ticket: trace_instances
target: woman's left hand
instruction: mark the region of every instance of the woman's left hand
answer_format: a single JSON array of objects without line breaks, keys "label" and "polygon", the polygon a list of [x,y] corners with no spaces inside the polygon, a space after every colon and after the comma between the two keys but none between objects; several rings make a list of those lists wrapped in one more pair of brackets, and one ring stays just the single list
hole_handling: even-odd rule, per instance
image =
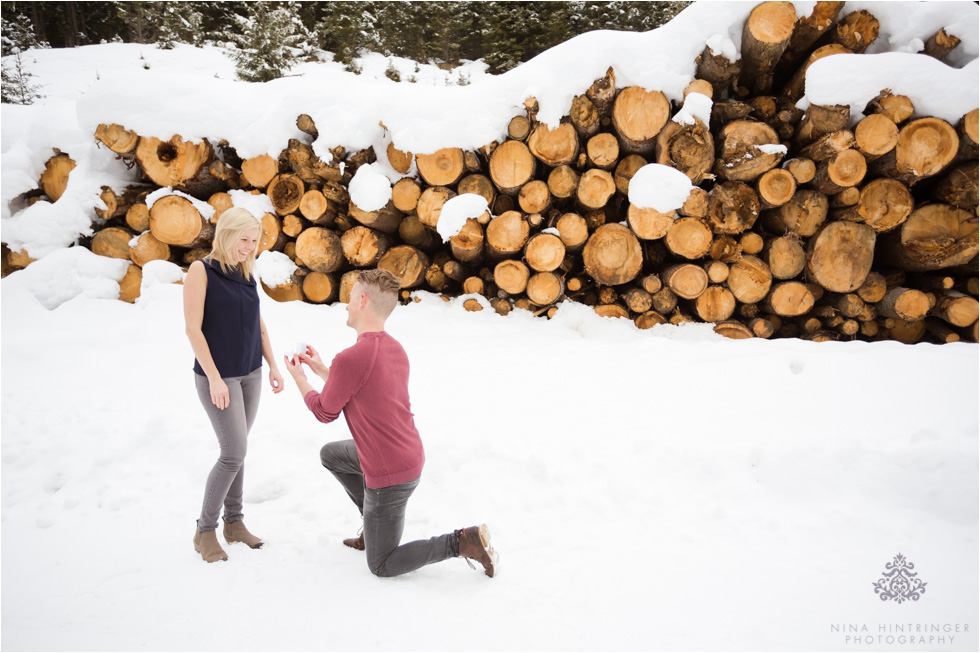
[{"label": "woman's left hand", "polygon": [[284,385],[283,378],[277,368],[270,369],[269,378],[274,393],[279,393],[284,389]]}]

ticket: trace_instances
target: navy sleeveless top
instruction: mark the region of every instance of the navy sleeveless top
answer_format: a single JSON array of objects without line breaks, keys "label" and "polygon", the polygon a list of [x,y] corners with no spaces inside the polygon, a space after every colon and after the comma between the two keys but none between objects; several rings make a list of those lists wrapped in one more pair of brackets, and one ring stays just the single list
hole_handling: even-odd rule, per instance
[{"label": "navy sleeveless top", "polygon": [[[231,268],[226,275],[218,262],[203,260],[207,274],[207,282],[202,329],[214,362],[222,378],[246,376],[260,367],[262,354],[259,301],[255,277],[247,281],[237,268]],[[194,371],[202,377],[206,374],[195,357]]]}]

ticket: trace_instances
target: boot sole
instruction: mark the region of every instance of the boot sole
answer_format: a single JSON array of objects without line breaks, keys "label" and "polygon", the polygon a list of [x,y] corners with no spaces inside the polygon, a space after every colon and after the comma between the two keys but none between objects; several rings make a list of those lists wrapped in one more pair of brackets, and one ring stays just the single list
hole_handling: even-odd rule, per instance
[{"label": "boot sole", "polygon": [[481,541],[481,543],[486,550],[491,560],[491,567],[489,570],[485,569],[486,576],[493,578],[498,564],[499,556],[490,544],[490,537],[489,530],[486,524],[481,524],[478,531]]}]

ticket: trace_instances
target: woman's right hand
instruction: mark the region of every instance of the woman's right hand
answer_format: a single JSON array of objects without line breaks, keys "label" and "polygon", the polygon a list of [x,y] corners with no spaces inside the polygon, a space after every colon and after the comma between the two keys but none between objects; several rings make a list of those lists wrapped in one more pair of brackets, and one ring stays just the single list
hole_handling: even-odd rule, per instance
[{"label": "woman's right hand", "polygon": [[329,369],[324,365],[318,352],[311,346],[307,344],[307,351],[302,354],[298,354],[299,359],[310,367],[311,371],[323,380],[326,381],[329,374]]},{"label": "woman's right hand", "polygon": [[229,397],[229,391],[227,386],[221,378],[217,378],[209,380],[210,390],[210,394],[212,402],[219,410],[223,410],[228,407],[230,402]]}]

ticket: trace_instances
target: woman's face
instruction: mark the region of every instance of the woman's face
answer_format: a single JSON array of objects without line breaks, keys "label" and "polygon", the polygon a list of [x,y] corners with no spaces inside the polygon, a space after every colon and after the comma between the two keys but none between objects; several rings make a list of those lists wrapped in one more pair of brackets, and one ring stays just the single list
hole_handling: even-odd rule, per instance
[{"label": "woman's face", "polygon": [[260,228],[256,228],[244,231],[233,249],[233,255],[236,257],[235,262],[243,262],[248,256],[257,246],[258,240],[260,236]]}]

